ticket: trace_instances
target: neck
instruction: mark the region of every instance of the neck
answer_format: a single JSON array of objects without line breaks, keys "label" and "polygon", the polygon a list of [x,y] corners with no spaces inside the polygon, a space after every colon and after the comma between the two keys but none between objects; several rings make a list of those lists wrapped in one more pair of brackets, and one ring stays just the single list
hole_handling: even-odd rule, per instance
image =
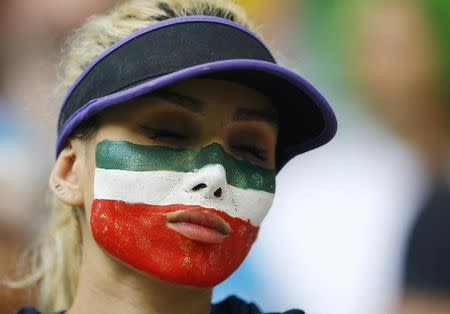
[{"label": "neck", "polygon": [[195,289],[163,282],[138,272],[109,257],[94,244],[87,239],[90,244],[84,243],[84,252],[83,261],[80,271],[78,286],[72,307],[68,310],[67,314],[109,313],[152,314],[170,313],[175,314],[205,314],[210,313],[211,289]]}]

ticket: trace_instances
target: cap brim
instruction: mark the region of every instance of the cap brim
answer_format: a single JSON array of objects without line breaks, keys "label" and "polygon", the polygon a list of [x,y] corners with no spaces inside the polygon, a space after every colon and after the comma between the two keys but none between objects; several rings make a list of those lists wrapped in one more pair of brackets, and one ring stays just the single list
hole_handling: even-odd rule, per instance
[{"label": "cap brim", "polygon": [[[337,128],[336,117],[328,102],[312,85],[299,75],[279,65],[263,61],[247,59],[237,59],[212,62],[190,67],[139,83],[135,85],[108,95],[90,101],[77,110],[66,122],[60,131],[57,146],[57,152],[61,151],[65,142],[79,124],[106,108],[152,92],[183,80],[203,76],[220,75],[242,83],[258,89],[269,96],[277,109],[279,121],[279,133],[277,147],[277,170],[281,169],[286,162],[296,155],[318,147],[330,141],[335,135]],[[233,72],[239,72],[239,75],[232,75]]]}]

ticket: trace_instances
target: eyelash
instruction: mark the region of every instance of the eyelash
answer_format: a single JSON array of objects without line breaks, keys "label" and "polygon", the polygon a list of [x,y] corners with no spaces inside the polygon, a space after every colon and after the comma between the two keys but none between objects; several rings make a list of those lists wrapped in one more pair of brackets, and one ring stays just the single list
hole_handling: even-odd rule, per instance
[{"label": "eyelash", "polygon": [[141,126],[142,130],[145,132],[147,137],[151,139],[155,139],[162,138],[177,140],[186,140],[190,137],[187,135],[169,130],[163,129],[157,129],[145,126]]},{"label": "eyelash", "polygon": [[232,145],[231,148],[244,152],[250,153],[251,154],[255,157],[262,161],[266,161],[267,159],[267,151],[256,147],[245,145]]},{"label": "eyelash", "polygon": [[[169,130],[163,129],[156,129],[151,127],[145,126],[141,126],[142,130],[145,132],[147,137],[151,139],[158,139],[162,138],[176,140],[180,141],[187,140],[190,136]],[[267,161],[267,151],[253,146],[247,145],[235,145],[230,146],[232,149],[251,154],[253,156],[258,159],[262,161]]]}]

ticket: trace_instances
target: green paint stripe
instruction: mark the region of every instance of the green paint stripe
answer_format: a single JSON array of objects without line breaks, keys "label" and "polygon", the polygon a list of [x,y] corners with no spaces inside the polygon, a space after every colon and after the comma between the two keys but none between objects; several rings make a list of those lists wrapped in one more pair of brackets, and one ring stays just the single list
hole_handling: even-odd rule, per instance
[{"label": "green paint stripe", "polygon": [[97,144],[96,155],[96,164],[98,168],[127,170],[134,171],[144,171],[167,170],[182,172],[190,172],[201,168],[209,164],[222,164],[226,171],[227,179],[228,184],[240,188],[258,190],[274,193],[275,189],[275,171],[266,169],[255,165],[245,160],[239,160],[228,154],[220,144],[214,143],[204,147],[196,149],[172,148],[173,147],[139,145],[124,141],[113,141],[105,140]]}]

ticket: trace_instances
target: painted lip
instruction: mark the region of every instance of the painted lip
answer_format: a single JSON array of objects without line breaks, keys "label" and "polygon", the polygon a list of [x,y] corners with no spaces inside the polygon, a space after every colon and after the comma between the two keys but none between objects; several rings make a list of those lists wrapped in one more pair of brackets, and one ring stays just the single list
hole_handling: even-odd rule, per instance
[{"label": "painted lip", "polygon": [[171,229],[192,240],[212,244],[217,244],[223,242],[227,236],[231,233],[231,227],[226,221],[219,216],[201,208],[193,208],[191,209],[187,209],[171,212],[166,214],[167,220],[167,226]]}]

